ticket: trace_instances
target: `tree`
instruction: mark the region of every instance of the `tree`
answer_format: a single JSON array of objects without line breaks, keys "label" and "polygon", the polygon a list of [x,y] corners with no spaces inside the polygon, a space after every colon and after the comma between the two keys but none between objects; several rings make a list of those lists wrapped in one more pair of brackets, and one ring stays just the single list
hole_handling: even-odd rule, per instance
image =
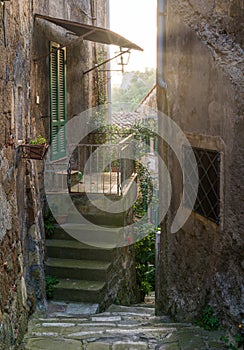
[{"label": "tree", "polygon": [[126,105],[132,106],[132,109],[137,107],[137,106],[148,92],[152,88],[155,83],[156,78],[155,69],[147,69],[143,72],[139,71],[128,72],[124,74],[122,82],[120,87],[112,87],[112,99],[115,111],[118,111]]}]

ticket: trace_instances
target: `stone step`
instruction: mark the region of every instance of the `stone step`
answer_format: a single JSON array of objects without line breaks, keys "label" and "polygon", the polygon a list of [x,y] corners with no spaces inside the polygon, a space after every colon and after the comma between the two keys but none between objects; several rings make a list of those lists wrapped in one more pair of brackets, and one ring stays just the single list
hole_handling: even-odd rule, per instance
[{"label": "stone step", "polygon": [[70,235],[58,225],[55,225],[54,229],[54,233],[52,234],[51,239],[60,240],[71,240],[77,242],[77,241],[74,237]]},{"label": "stone step", "polygon": [[54,234],[52,235],[52,239],[69,240],[73,240],[81,242],[91,246],[96,247],[111,249],[115,248],[120,240],[124,243],[124,232],[123,228],[111,227],[109,228],[98,225],[74,223],[75,222],[69,223],[69,222],[62,225],[62,227],[56,226],[54,230]]},{"label": "stone step", "polygon": [[107,274],[111,264],[110,262],[101,261],[93,260],[84,260],[66,259],[52,258],[48,258],[46,264],[46,274],[54,276],[64,278],[77,279],[82,280],[107,281]]},{"label": "stone step", "polygon": [[49,258],[71,259],[84,260],[92,260],[107,261],[111,261],[113,254],[113,249],[108,249],[96,248],[75,240],[48,239],[50,240],[46,240],[47,253]]},{"label": "stone step", "polygon": [[105,282],[101,281],[86,280],[64,279],[60,279],[58,284],[54,288],[54,299],[57,300],[81,301],[89,303],[99,303],[103,300],[105,292]]}]

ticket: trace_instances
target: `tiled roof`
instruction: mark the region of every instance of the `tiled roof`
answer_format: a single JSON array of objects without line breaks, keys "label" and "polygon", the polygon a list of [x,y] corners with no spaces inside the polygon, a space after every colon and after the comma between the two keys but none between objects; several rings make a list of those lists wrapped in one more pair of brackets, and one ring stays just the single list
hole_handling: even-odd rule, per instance
[{"label": "tiled roof", "polygon": [[112,123],[122,128],[126,128],[131,126],[132,125],[137,121],[140,121],[142,118],[141,113],[137,112],[126,112],[123,111],[119,112],[114,112],[112,116]]},{"label": "tiled roof", "polygon": [[156,106],[156,85],[154,85],[151,90],[147,93],[134,112],[127,112],[123,110],[119,112],[113,112],[112,117],[112,123],[122,128],[126,128],[129,127],[138,121],[142,121],[145,118],[149,116],[151,117],[155,115],[156,116],[157,115]]}]

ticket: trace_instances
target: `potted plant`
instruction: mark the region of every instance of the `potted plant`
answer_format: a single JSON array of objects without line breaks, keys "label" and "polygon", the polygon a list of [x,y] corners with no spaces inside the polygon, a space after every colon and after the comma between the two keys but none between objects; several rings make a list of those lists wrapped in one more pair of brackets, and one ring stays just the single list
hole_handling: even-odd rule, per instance
[{"label": "potted plant", "polygon": [[46,140],[42,135],[39,135],[36,139],[32,139],[28,144],[22,145],[23,153],[23,157],[26,158],[38,160],[42,160],[44,157],[47,151],[48,147]]}]

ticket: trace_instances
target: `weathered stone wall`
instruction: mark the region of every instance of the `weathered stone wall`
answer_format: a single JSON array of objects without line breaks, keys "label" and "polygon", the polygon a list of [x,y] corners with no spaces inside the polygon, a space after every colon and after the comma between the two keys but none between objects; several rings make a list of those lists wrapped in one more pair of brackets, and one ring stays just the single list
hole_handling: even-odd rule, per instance
[{"label": "weathered stone wall", "polygon": [[[66,72],[67,88],[66,92],[67,100],[67,118],[68,120],[81,112],[97,105],[98,82],[96,70],[83,76],[83,72],[93,67],[99,60],[104,51],[104,60],[106,57],[106,50],[98,43],[92,43],[71,34],[67,36],[65,30],[46,21],[36,18],[35,21],[33,39],[33,58],[37,58],[33,63],[32,71],[33,91],[33,104],[32,115],[36,117],[44,125],[46,138],[49,139],[49,134],[50,122],[49,117],[50,113],[49,86],[49,63],[50,41],[56,42],[66,47]],[[91,25],[105,27],[106,23],[106,8],[104,2],[100,1],[93,2],[88,2],[84,0],[56,1],[49,1],[48,7],[46,1],[34,1],[34,13],[61,18]],[[103,92],[106,96],[106,78],[103,82]],[[36,96],[39,96],[39,104],[36,103]]]},{"label": "weathered stone wall", "polygon": [[0,321],[0,347],[4,349],[17,349],[26,329],[28,315],[37,305],[42,306],[44,301],[43,255],[43,249],[41,241],[42,229],[42,222],[41,205],[38,192],[38,174],[34,163],[21,159],[18,144],[30,136],[30,90],[31,48],[32,14],[30,3],[26,1],[5,2],[0,5],[1,24],[0,29],[0,94],[1,98],[0,111],[1,118],[0,127],[0,199],[1,203],[0,216]]},{"label": "weathered stone wall", "polygon": [[140,297],[140,293],[137,285],[136,274],[135,260],[135,256],[134,245],[115,249],[113,262],[112,267],[109,272],[108,279],[109,283],[107,285],[106,296],[102,305],[100,309],[104,310],[113,303],[123,305],[129,305],[134,304],[141,301]]},{"label": "weathered stone wall", "polygon": [[242,307],[243,245],[243,213],[241,208],[243,184],[241,182],[243,171],[243,156],[241,152],[243,145],[243,119],[242,72],[241,74],[243,51],[241,47],[243,37],[241,33],[241,17],[243,13],[243,3],[239,1],[168,1],[166,23],[166,53],[164,69],[164,78],[167,84],[167,107],[164,103],[164,91],[158,88],[158,109],[163,110],[168,109],[168,114],[183,130],[193,146],[221,151],[221,225],[216,224],[193,212],[186,224],[175,234],[170,233],[170,226],[180,202],[182,190],[181,168],[170,151],[169,164],[173,188],[171,209],[162,232],[159,264],[162,270],[158,269],[160,284],[157,309],[159,313],[166,310],[179,319],[193,319],[209,303],[220,318],[231,325],[240,323],[243,311]]},{"label": "weathered stone wall", "polygon": [[[87,1],[72,0],[68,1],[35,1],[19,0],[0,3],[0,159],[0,307],[0,349],[17,349],[26,328],[28,316],[37,307],[43,308],[45,304],[44,260],[44,247],[45,243],[42,214],[44,195],[42,183],[42,165],[36,161],[22,159],[18,145],[22,142],[34,137],[41,133],[49,140],[49,111],[48,56],[36,61],[35,59],[48,53],[49,40],[53,40],[62,44],[66,43],[61,33],[38,23],[34,19],[34,13],[42,14],[75,20],[91,24],[89,17],[91,9]],[[84,69],[90,68],[93,63],[92,51],[87,42],[81,44],[75,39],[66,38],[72,49],[67,52],[68,65],[71,69],[67,80],[68,94],[68,113],[69,117],[91,106],[92,102],[91,86],[93,82],[91,76],[85,83],[82,73]],[[100,25],[105,22],[102,10],[104,5],[99,1],[98,5]],[[79,82],[80,90],[75,84]],[[35,103],[38,95],[39,103]],[[73,39],[74,43],[70,44]]]}]

